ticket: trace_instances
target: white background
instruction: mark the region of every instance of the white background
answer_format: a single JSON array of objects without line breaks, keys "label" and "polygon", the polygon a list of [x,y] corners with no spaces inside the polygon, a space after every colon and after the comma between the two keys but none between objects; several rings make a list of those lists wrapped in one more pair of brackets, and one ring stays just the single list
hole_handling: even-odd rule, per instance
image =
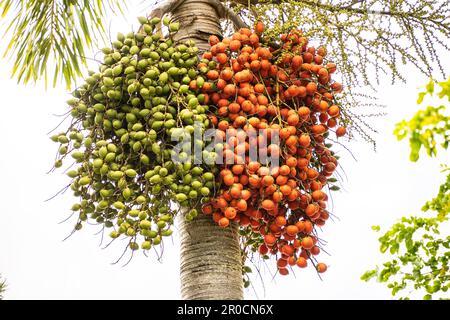
[{"label": "white background", "polygon": [[[1,100],[0,131],[2,144],[0,150],[0,271],[9,283],[6,299],[179,299],[178,239],[175,235],[172,245],[166,245],[162,263],[157,262],[154,255],[147,259],[139,252],[127,267],[112,264],[121,254],[125,243],[103,250],[99,247],[100,237],[93,235],[98,228],[85,228],[66,241],[62,241],[72,229],[73,220],[62,224],[57,223],[68,216],[70,207],[75,200],[69,192],[49,202],[43,202],[68,183],[68,178],[60,172],[46,175],[52,164],[58,147],[46,134],[61,121],[53,114],[62,114],[68,109],[64,102],[70,97],[62,85],[45,91],[42,84],[23,86],[9,79],[12,64],[1,59],[0,70],[0,86]],[[373,137],[377,140],[377,150],[360,138],[346,143],[356,157],[356,162],[347,151],[342,151],[341,164],[347,177],[343,179],[343,190],[333,194],[334,214],[340,219],[326,224],[322,237],[329,242],[326,249],[331,255],[321,254],[321,259],[329,264],[329,271],[323,275],[323,281],[319,280],[312,268],[297,271],[294,276],[272,278],[273,267],[263,269],[262,275],[265,280],[265,291],[259,278],[254,279],[256,290],[246,290],[246,298],[266,299],[390,299],[390,293],[384,286],[373,282],[367,284],[359,279],[365,270],[382,261],[378,251],[378,234],[370,229],[375,224],[387,227],[404,215],[419,213],[422,205],[437,194],[438,186],[444,179],[438,166],[449,155],[442,153],[440,159],[428,159],[423,154],[419,163],[410,163],[408,142],[397,142],[392,133],[395,123],[403,119],[409,119],[419,108],[416,104],[418,88],[424,86],[428,79],[413,69],[408,68],[408,83],[391,85],[388,79],[377,88],[380,101],[387,108],[371,110],[375,112],[388,112],[387,116],[367,119],[380,132]],[[115,18],[110,33],[129,30],[136,25],[134,17],[143,13],[129,12],[130,19]]]}]

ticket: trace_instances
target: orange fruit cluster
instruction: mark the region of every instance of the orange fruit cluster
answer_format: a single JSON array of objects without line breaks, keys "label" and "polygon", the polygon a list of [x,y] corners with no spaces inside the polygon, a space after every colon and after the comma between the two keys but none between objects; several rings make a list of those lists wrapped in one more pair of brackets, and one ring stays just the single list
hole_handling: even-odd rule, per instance
[{"label": "orange fruit cluster", "polygon": [[[242,229],[251,233],[253,246],[263,255],[270,253],[278,256],[277,264],[280,274],[288,274],[288,266],[306,267],[309,259],[319,272],[326,272],[327,266],[322,263],[316,263],[313,257],[320,253],[319,242],[314,232],[315,226],[322,227],[330,217],[327,208],[328,196],[324,189],[337,166],[337,160],[330,148],[327,138],[332,130],[339,138],[347,133],[344,126],[339,126],[341,109],[336,100],[336,94],[342,91],[342,84],[331,81],[331,76],[336,70],[336,64],[325,61],[326,51],[324,47],[316,48],[308,45],[308,40],[300,30],[292,30],[276,39],[263,38],[264,26],[259,21],[253,30],[244,28],[221,41],[215,36],[210,37],[210,51],[204,53],[199,69],[207,67],[207,81],[203,86],[203,92],[208,95],[211,114],[209,118],[218,130],[216,134],[224,138],[223,151],[224,162],[220,172],[221,189],[212,202],[203,206],[203,213],[208,214],[222,227],[226,227],[233,221],[239,223]],[[268,155],[266,159],[253,159],[248,155],[252,147]],[[280,158],[278,163],[269,163],[269,157]]]}]

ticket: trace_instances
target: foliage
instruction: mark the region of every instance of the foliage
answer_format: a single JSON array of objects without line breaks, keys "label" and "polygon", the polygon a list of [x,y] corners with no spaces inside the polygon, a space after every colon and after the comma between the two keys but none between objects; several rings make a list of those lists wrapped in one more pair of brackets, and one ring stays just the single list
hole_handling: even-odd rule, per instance
[{"label": "foliage", "polygon": [[[407,0],[392,1],[382,0],[357,1],[353,0],[310,0],[306,1],[282,0],[263,1],[233,0],[224,3],[232,7],[247,21],[253,23],[256,16],[278,27],[274,29],[275,34],[281,34],[281,26],[288,30],[299,25],[303,26],[307,36],[311,36],[321,44],[330,48],[330,58],[338,63],[346,85],[354,88],[359,84],[373,85],[370,74],[375,74],[377,82],[381,81],[385,74],[390,74],[393,80],[406,78],[399,67],[408,61],[430,77],[434,68],[443,72],[437,48],[450,49],[446,43],[450,36],[449,5],[448,1],[427,0],[423,1]],[[9,18],[10,42],[6,55],[15,58],[14,73],[19,80],[26,83],[47,76],[48,67],[46,61],[53,56],[59,61],[55,68],[54,84],[62,74],[67,85],[72,84],[85,63],[85,56],[83,46],[91,47],[92,42],[104,33],[106,6],[118,13],[126,3],[136,5],[136,1],[130,2],[123,0],[50,0],[42,1],[38,0],[24,1],[0,0],[0,8],[3,18]]]},{"label": "foliage", "polygon": [[[424,293],[423,299],[431,299],[435,296],[442,297],[450,297],[446,293],[450,288],[450,271],[449,267],[450,253],[450,236],[441,233],[447,225],[450,211],[450,172],[445,181],[440,187],[438,195],[423,206],[422,211],[433,214],[432,216],[422,217],[418,216],[404,217],[390,228],[379,240],[380,244],[380,251],[384,253],[389,252],[394,258],[384,263],[382,268],[377,268],[366,272],[360,279],[367,281],[375,277],[381,282],[387,283],[388,288],[392,289],[392,295],[411,288]],[[398,124],[395,133],[400,140],[408,136],[410,137],[411,151],[411,161],[418,161],[420,146],[424,145],[429,156],[436,156],[436,147],[435,136],[441,136],[443,140],[442,146],[446,149],[449,142],[449,117],[442,114],[445,110],[445,105],[437,108],[432,107],[419,111],[409,122],[403,121]],[[440,83],[442,90],[439,94],[439,98],[450,98],[449,81]],[[421,103],[426,93],[433,95],[435,85],[431,82],[427,87],[427,92],[419,94],[419,103]],[[449,172],[450,168],[444,167],[443,172]],[[379,227],[375,225],[374,230],[379,231]]]},{"label": "foliage", "polygon": [[6,290],[7,285],[6,284],[6,280],[2,279],[0,275],[0,299],[1,301],[4,297],[3,295]]},{"label": "foliage", "polygon": [[[25,83],[44,77],[47,84],[48,73],[53,71],[53,86],[61,76],[68,87],[74,81],[82,75],[82,69],[86,64],[85,48],[91,48],[99,38],[104,38],[106,17],[108,9],[114,12],[122,12],[124,0],[98,0],[94,1],[82,0],[22,0],[18,1],[8,0],[0,0],[0,12],[5,32],[4,37],[9,37],[9,42],[3,55],[15,58],[12,74],[17,77],[18,81]],[[56,64],[47,62],[55,60]]]},{"label": "foliage", "polygon": [[[404,120],[397,124],[394,133],[397,136],[398,140],[402,140],[408,136],[411,150],[410,157],[411,161],[416,162],[419,158],[420,151],[423,145],[429,157],[437,155],[437,140],[438,136],[442,141],[440,144],[443,149],[447,149],[450,141],[450,117],[444,114],[446,108],[443,104],[438,107],[428,106],[426,109],[418,111],[414,117],[408,121]],[[432,96],[434,92],[434,82],[432,80],[426,87],[426,91],[419,93],[418,104],[421,104],[425,96],[428,94]],[[440,83],[442,90],[438,95],[441,99],[447,96],[450,100],[450,80],[445,82]]]}]

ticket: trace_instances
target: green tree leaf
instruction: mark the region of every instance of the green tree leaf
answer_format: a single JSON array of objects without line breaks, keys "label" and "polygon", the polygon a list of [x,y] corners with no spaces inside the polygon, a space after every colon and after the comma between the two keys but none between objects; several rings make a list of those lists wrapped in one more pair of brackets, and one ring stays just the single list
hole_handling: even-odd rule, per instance
[{"label": "green tree leaf", "polygon": [[[423,299],[428,300],[432,299],[432,295],[440,294],[442,298],[450,298],[447,293],[450,282],[450,236],[441,236],[441,229],[445,231],[444,224],[448,222],[448,218],[450,211],[450,174],[447,174],[445,182],[440,186],[437,196],[425,204],[421,210],[428,215],[423,217],[419,216],[403,217],[379,238],[380,250],[383,254],[390,254],[391,259],[383,263],[383,267],[367,271],[361,278],[364,282],[376,277],[379,282],[384,282],[394,296],[408,289],[425,293]],[[429,106],[425,109],[418,111],[411,120],[399,122],[396,126],[394,133],[399,141],[408,136],[411,148],[410,159],[415,162],[419,159],[420,150],[423,146],[430,157],[437,156],[437,140],[443,141],[442,145],[444,149],[448,146],[450,129],[449,116],[445,115],[446,106],[442,105],[438,107]],[[441,90],[438,95],[442,99],[450,97],[450,80],[439,83]],[[435,94],[434,83],[429,83],[426,88],[426,92],[419,93],[418,103],[422,103],[425,94]],[[447,173],[450,169],[445,165],[442,173]],[[380,229],[372,227],[376,232]],[[410,297],[403,297],[400,299],[407,299]]]}]

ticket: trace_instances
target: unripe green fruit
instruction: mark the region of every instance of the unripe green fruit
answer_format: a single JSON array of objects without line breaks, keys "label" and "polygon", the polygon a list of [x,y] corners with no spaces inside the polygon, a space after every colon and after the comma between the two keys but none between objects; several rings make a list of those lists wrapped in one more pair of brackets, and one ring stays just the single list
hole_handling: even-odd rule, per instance
[{"label": "unripe green fruit", "polygon": [[180,193],[176,195],[176,199],[178,202],[182,202],[188,199],[188,198],[185,194],[181,193]]},{"label": "unripe green fruit", "polygon": [[131,189],[127,188],[125,188],[122,193],[122,194],[125,199],[126,200],[127,200],[131,197],[132,193]]},{"label": "unripe green fruit", "polygon": [[167,72],[164,72],[160,74],[159,78],[159,82],[162,83],[166,83],[168,80],[169,76]]},{"label": "unripe green fruit", "polygon": [[189,193],[189,198],[194,199],[195,199],[199,196],[198,195],[197,191],[193,190],[192,189]]},{"label": "unripe green fruit", "polygon": [[204,188],[201,188],[200,193],[204,196],[208,196],[210,194],[210,190],[206,187],[202,187]]},{"label": "unripe green fruit", "polygon": [[166,26],[168,26],[170,22],[170,18],[166,16],[166,17],[163,18],[163,24]]},{"label": "unripe green fruit", "polygon": [[139,23],[143,25],[144,24],[148,23],[148,19],[146,17],[140,16],[136,19],[138,19]]},{"label": "unripe green fruit", "polygon": [[140,51],[140,55],[145,58],[151,57],[150,56],[150,55],[152,51],[150,49],[146,48],[147,49],[143,49]]},{"label": "unripe green fruit", "polygon": [[127,187],[127,183],[126,179],[122,177],[118,182],[118,187],[122,190],[126,188]]},{"label": "unripe green fruit", "polygon": [[136,203],[141,204],[142,204],[146,203],[146,199],[147,200],[144,196],[138,196],[136,199]]},{"label": "unripe green fruit", "polygon": [[132,178],[136,177],[137,173],[136,171],[132,169],[129,169],[125,171],[125,173],[128,177]]},{"label": "unripe green fruit", "polygon": [[151,248],[151,242],[149,241],[145,241],[141,244],[141,248],[144,250],[150,250]]},{"label": "unripe green fruit", "polygon": [[81,178],[80,179],[78,183],[82,186],[85,186],[89,184],[91,182],[91,178],[86,176],[85,176]]},{"label": "unripe green fruit", "polygon": [[120,65],[118,65],[114,67],[113,70],[113,76],[118,77],[123,71],[123,67]]},{"label": "unripe green fruit", "polygon": [[151,222],[147,220],[142,220],[139,224],[139,226],[143,229],[150,229],[151,225]]},{"label": "unripe green fruit", "polygon": [[203,169],[200,167],[195,167],[192,169],[192,173],[194,176],[198,176],[202,174],[203,173]]},{"label": "unripe green fruit", "polygon": [[135,72],[135,68],[132,66],[130,66],[126,68],[124,72],[127,76],[128,75]]},{"label": "unripe green fruit", "polygon": [[108,201],[104,200],[100,201],[98,204],[98,208],[102,210],[103,210],[109,207],[109,205]]},{"label": "unripe green fruit", "polygon": [[160,18],[156,17],[155,17],[151,19],[150,22],[151,25],[157,25],[161,20]]},{"label": "unripe green fruit", "polygon": [[62,144],[65,144],[69,142],[69,140],[66,136],[62,135],[58,137],[58,142]]},{"label": "unripe green fruit", "polygon": [[190,108],[194,108],[198,106],[199,103],[197,98],[191,98],[188,103],[188,104]]},{"label": "unripe green fruit", "polygon": [[86,148],[90,148],[91,147],[93,142],[92,143],[92,138],[89,137],[85,139],[84,144]]},{"label": "unripe green fruit", "polygon": [[148,215],[145,211],[140,211],[139,216],[138,216],[140,220],[144,220],[147,219]]},{"label": "unripe green fruit", "polygon": [[[160,221],[163,221],[168,222],[172,221],[172,217],[168,214],[166,214],[159,217]],[[167,206],[166,208],[165,206],[166,210],[163,211],[167,211]]]},{"label": "unripe green fruit", "polygon": [[150,54],[150,58],[155,61],[159,61],[160,60],[160,56],[156,51],[152,51]]},{"label": "unripe green fruit", "polygon": [[142,149],[142,145],[141,142],[138,141],[134,143],[132,147],[133,151],[137,153],[138,152]]},{"label": "unripe green fruit", "polygon": [[180,27],[180,23],[178,22],[173,22],[175,23],[170,23],[169,26],[169,30],[172,32],[176,32],[178,31]]},{"label": "unripe green fruit", "polygon": [[110,173],[110,176],[112,179],[117,181],[121,179],[119,178],[122,178],[124,174],[122,171],[114,171]]},{"label": "unripe green fruit", "polygon": [[155,174],[157,175],[153,175],[149,180],[150,183],[153,184],[157,184],[161,183],[161,179],[162,180],[160,176],[161,175]]},{"label": "unripe green fruit", "polygon": [[193,181],[191,184],[192,188],[196,189],[200,189],[202,187],[202,183],[199,181]]},{"label": "unripe green fruit", "polygon": [[140,212],[139,210],[130,210],[128,213],[129,216],[134,217],[138,217],[138,216]]},{"label": "unripe green fruit", "polygon": [[106,163],[110,163],[114,161],[116,157],[116,154],[112,152],[108,153],[105,157],[105,161]]},{"label": "unripe green fruit", "polygon": [[130,227],[129,227],[126,232],[128,236],[131,236],[129,237],[136,235],[136,230]]},{"label": "unripe green fruit", "polygon": [[[144,32],[148,34],[152,34],[153,30],[152,26],[151,26],[148,24],[144,24],[143,26]],[[149,45],[152,43],[153,39],[151,37],[147,36],[144,40],[144,44],[148,46]],[[150,38],[151,40],[151,41],[147,39]]]},{"label": "unripe green fruit", "polygon": [[93,162],[93,167],[96,168],[101,168],[103,164],[103,160],[101,159],[95,159]]},{"label": "unripe green fruit", "polygon": [[100,191],[100,195],[105,198],[111,196],[112,192],[113,194],[112,190],[109,190],[103,189],[101,190]]},{"label": "unripe green fruit", "polygon": [[163,230],[161,233],[162,236],[171,236],[173,234],[173,230],[169,229],[167,230]]},{"label": "unripe green fruit", "polygon": [[112,232],[111,230],[110,237],[113,239],[115,239],[119,237],[120,235],[120,233],[114,230]]},{"label": "unripe green fruit", "polygon": [[74,204],[71,208],[72,211],[79,211],[81,209],[81,205],[79,204]]},{"label": "unripe green fruit", "polygon": [[198,211],[196,209],[193,209],[188,213],[194,218],[198,216]]},{"label": "unripe green fruit", "polygon": [[113,205],[116,209],[121,210],[123,210],[125,208],[125,204],[124,206],[123,202],[119,201],[117,201],[113,203]]},{"label": "unripe green fruit", "polygon": [[135,251],[139,249],[139,245],[135,242],[130,242],[129,246],[131,250]]},{"label": "unripe green fruit", "polygon": [[71,178],[75,178],[79,175],[78,172],[79,171],[74,170],[70,170],[72,171],[67,172],[67,176],[69,176]]},{"label": "unripe green fruit", "polygon": [[100,169],[100,174],[102,175],[106,175],[109,171],[109,169],[107,165],[103,165]]},{"label": "unripe green fruit", "polygon": [[156,223],[156,224],[158,228],[158,229],[162,229],[168,224],[164,221],[161,220]]},{"label": "unripe green fruit", "polygon": [[72,156],[75,160],[79,161],[84,159],[84,153],[82,152],[76,151],[78,152],[74,152],[73,151]]},{"label": "unripe green fruit", "polygon": [[130,54],[134,55],[138,53],[139,53],[139,47],[137,46],[132,46],[130,49]]},{"label": "unripe green fruit", "polygon": [[67,153],[68,149],[66,146],[61,146],[58,151],[59,151],[60,154],[63,155]]},{"label": "unripe green fruit", "polygon": [[153,240],[153,245],[159,245],[161,242],[161,238],[160,236],[156,236]]}]

